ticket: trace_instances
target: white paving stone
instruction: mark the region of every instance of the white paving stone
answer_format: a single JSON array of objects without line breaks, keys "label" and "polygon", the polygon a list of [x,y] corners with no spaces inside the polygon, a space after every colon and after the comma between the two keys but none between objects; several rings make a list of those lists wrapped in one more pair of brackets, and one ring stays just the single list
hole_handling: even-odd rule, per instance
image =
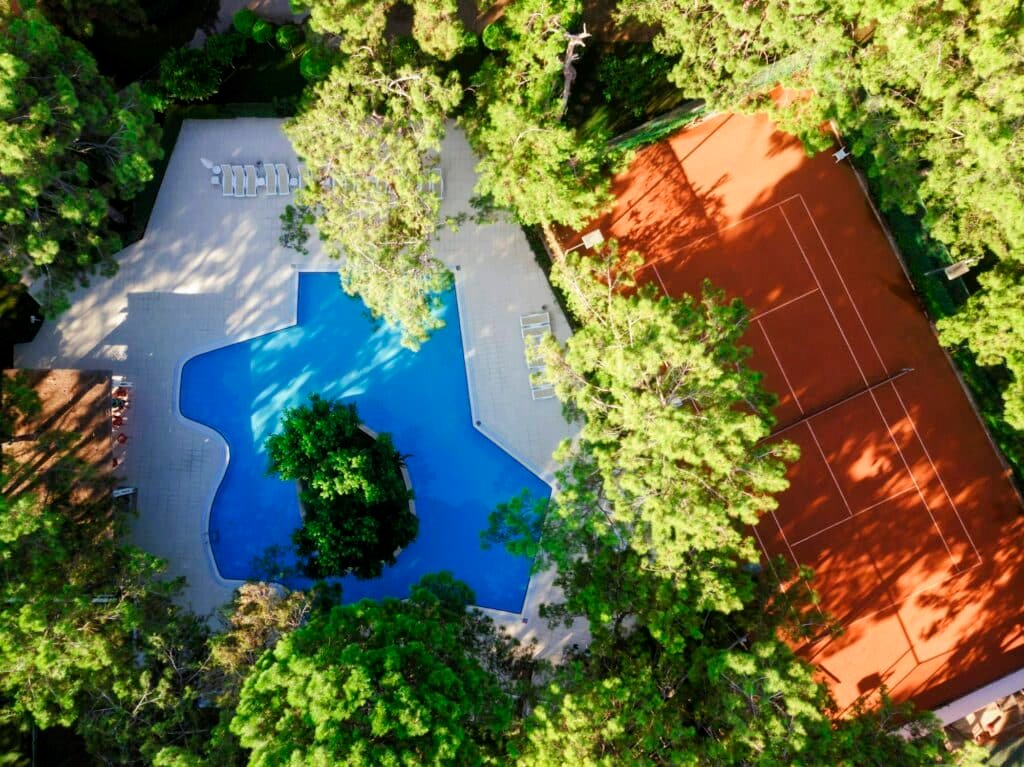
[{"label": "white paving stone", "polygon": [[[55,322],[46,322],[34,342],[16,347],[16,364],[22,367],[109,368],[137,384],[126,432],[130,435],[123,470],[126,481],[139,488],[139,515],[131,527],[131,541],[168,561],[171,575],[187,576],[186,603],[204,615],[228,601],[237,583],[220,578],[207,541],[208,513],[227,460],[227,446],[217,434],[182,418],[176,409],[181,365],[197,353],[282,328],[295,323],[297,271],[335,268],[314,242],[307,258],[279,246],[280,214],[290,197],[223,198],[199,158],[234,164],[284,162],[294,169],[297,160],[276,119],[186,120],[169,163],[145,236],[119,254],[120,270],[112,279],[99,278],[73,295],[71,308]],[[551,452],[575,430],[563,420],[558,400],[532,400],[519,325],[519,315],[544,309],[551,314],[554,334],[564,340],[570,331],[519,227],[511,224],[465,225],[457,232],[443,231],[434,250],[455,272],[473,415],[480,429],[538,475],[552,480]],[[537,615],[539,604],[552,598],[550,572],[533,577],[522,614],[492,613],[499,622],[524,640],[537,640],[541,654],[550,657],[587,638],[584,629],[550,632]],[[461,130],[451,129],[441,151],[446,196],[441,211],[447,216],[469,210],[476,163]]]}]

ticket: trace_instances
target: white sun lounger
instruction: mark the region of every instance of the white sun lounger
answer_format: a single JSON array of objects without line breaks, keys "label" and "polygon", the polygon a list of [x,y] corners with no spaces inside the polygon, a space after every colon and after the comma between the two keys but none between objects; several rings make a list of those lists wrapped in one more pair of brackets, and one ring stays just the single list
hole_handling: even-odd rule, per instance
[{"label": "white sun lounger", "polygon": [[234,195],[234,178],[232,174],[231,166],[227,165],[220,165],[221,171],[222,196],[228,197]]},{"label": "white sun lounger", "polygon": [[282,163],[278,163],[273,167],[275,167],[278,179],[278,193],[282,195],[286,195],[290,194],[289,181],[289,173],[286,165]]},{"label": "white sun lounger", "polygon": [[245,184],[244,173],[242,166],[233,166],[231,167],[233,178],[233,197],[244,197],[244,186]]},{"label": "white sun lounger", "polygon": [[546,366],[540,353],[540,347],[543,339],[551,333],[550,314],[545,311],[521,315],[520,320],[522,337],[524,342],[525,359],[528,372],[532,399],[536,400],[549,399],[555,396],[553,384],[546,379]]},{"label": "white sun lounger", "polygon": [[256,188],[256,170],[254,165],[249,164],[244,166],[245,178],[245,188],[244,195],[247,197],[254,197],[257,195]]},{"label": "white sun lounger", "polygon": [[266,189],[266,196],[278,196],[278,179],[276,170],[273,164],[265,164],[264,166]]}]

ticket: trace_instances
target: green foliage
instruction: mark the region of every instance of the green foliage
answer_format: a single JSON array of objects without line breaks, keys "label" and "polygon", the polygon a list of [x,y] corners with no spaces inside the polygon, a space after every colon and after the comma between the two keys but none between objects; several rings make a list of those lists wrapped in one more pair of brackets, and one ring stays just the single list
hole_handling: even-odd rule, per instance
[{"label": "green foliage", "polygon": [[254,28],[259,18],[250,8],[242,8],[233,15],[232,21],[234,29],[244,36],[251,36]]},{"label": "green foliage", "polygon": [[316,46],[307,49],[300,58],[300,71],[303,77],[308,81],[315,82],[324,79],[330,70],[333,62],[330,54],[325,50]]},{"label": "green foliage", "polygon": [[653,94],[664,90],[667,84],[667,76],[673,65],[673,59],[643,45],[636,45],[621,54],[613,51],[601,57],[597,67],[597,77],[601,85],[605,101],[631,113],[636,117],[642,117],[646,112]]},{"label": "green foliage", "polygon": [[252,26],[251,33],[252,38],[256,43],[261,44],[270,43],[274,38],[274,26],[269,22],[263,19],[257,19]]},{"label": "green foliage", "polygon": [[746,327],[746,310],[739,301],[724,303],[722,294],[706,284],[702,298],[668,299],[650,285],[638,288],[632,274],[643,262],[636,253],[621,256],[613,243],[595,258],[570,254],[552,269],[552,280],[565,291],[570,307],[582,324],[564,348],[550,338],[543,344],[549,377],[569,416],[583,420],[579,441],[559,448],[567,467],[551,522],[566,533],[579,532],[631,551],[647,570],[688,591],[689,610],[738,609],[743,592],[732,590],[731,576],[742,562],[757,562],[758,555],[747,532],[763,513],[777,507],[773,495],[786,489],[785,466],[797,457],[794,445],[766,441],[772,421],[768,411],[774,400],[760,388],[760,376],[743,365],[749,350],[737,344]]},{"label": "green foliage", "polygon": [[304,40],[303,28],[294,24],[287,24],[279,27],[276,32],[276,42],[279,47],[284,50],[291,50]]},{"label": "green foliage", "polygon": [[[363,46],[377,47],[385,44],[384,35],[389,13],[399,0],[310,0],[308,7],[310,11],[309,25],[314,32],[336,37],[342,52],[353,53]],[[425,53],[443,60],[449,60],[461,49],[476,40],[467,31],[458,16],[458,4],[456,0],[408,0],[413,12],[413,37]]]},{"label": "green foliage", "polygon": [[187,48],[172,49],[161,61],[159,72],[159,84],[164,93],[170,98],[185,101],[195,101],[204,100],[215,94],[220,86],[222,75],[221,70],[211,59],[205,49]]},{"label": "green foliage", "polygon": [[1019,339],[1024,323],[1024,269],[1008,262],[982,275],[979,279],[981,291],[970,298],[959,313],[938,321],[941,341],[948,345],[969,344],[981,365],[1002,365],[1009,371],[1010,379],[1003,393],[1005,404],[1005,419],[1011,427],[1024,431],[1024,345]]},{"label": "green foliage", "polygon": [[[440,181],[438,156],[446,115],[459,103],[461,92],[455,72],[443,78],[429,66],[422,64],[402,46],[390,46],[377,51],[365,47],[348,56],[331,69],[327,78],[313,87],[307,107],[284,128],[299,154],[305,158],[314,180],[301,188],[296,195],[297,210],[311,212],[328,255],[344,260],[340,272],[344,289],[351,295],[359,295],[375,317],[380,317],[401,331],[403,345],[415,349],[444,322],[436,315],[440,294],[451,287],[451,274],[431,253],[430,242],[439,224],[440,197],[431,189]],[[290,239],[302,241],[306,214],[291,213],[295,227],[285,231]]]},{"label": "green foliage", "polygon": [[297,480],[300,484],[304,515],[303,526],[293,534],[302,569],[310,577],[319,578],[354,573],[360,577],[379,577],[384,564],[395,564],[395,551],[414,540],[418,527],[418,520],[409,508],[410,493],[401,474],[402,458],[385,432],[374,439],[361,430],[355,405],[327,401],[314,393],[309,405],[287,409],[282,420],[282,431],[268,438],[266,446],[270,461],[270,470],[287,480]]},{"label": "green foliage", "polygon": [[426,577],[413,588],[408,602],[391,599],[337,607],[281,640],[257,665],[255,673],[245,682],[231,729],[252,752],[250,764],[256,767],[278,764],[420,765],[429,764],[476,764],[496,758],[531,668],[508,640],[480,612],[465,610],[473,594],[447,574]]},{"label": "green foliage", "polygon": [[81,45],[69,39],[34,12],[27,11],[19,18],[2,19],[7,26],[0,38],[0,200],[0,273],[6,282],[16,282],[24,275],[45,278],[47,290],[42,295],[44,309],[52,315],[66,306],[66,294],[97,269],[109,275],[117,268],[113,256],[122,245],[108,218],[108,210],[120,200],[130,200],[153,174],[151,164],[159,155],[159,129],[136,84],[115,92],[110,83],[98,73],[94,60]]},{"label": "green foliage", "polygon": [[608,198],[603,135],[585,139],[562,122],[563,58],[567,33],[581,13],[577,0],[531,0],[509,6],[499,27],[492,25],[487,45],[503,47],[501,53],[490,56],[474,77],[475,101],[463,122],[470,141],[479,155],[477,191],[480,206],[508,209],[524,224],[555,222],[577,227],[588,221]]}]

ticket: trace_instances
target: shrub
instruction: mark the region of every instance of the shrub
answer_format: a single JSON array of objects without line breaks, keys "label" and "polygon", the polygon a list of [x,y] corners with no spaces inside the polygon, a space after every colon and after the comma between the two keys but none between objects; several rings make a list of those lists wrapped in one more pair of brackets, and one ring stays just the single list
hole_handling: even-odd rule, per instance
[{"label": "shrub", "polygon": [[328,52],[319,48],[311,48],[302,55],[300,62],[300,72],[305,79],[309,81],[317,81],[323,79],[329,73],[331,66],[331,59]]},{"label": "shrub", "polygon": [[251,35],[254,41],[260,44],[270,43],[274,37],[274,26],[269,22],[263,19],[257,19],[252,28]]},{"label": "shrub", "polygon": [[502,50],[507,39],[507,31],[504,25],[500,22],[494,22],[487,25],[484,29],[482,35],[482,41],[484,46],[488,49],[494,51]]},{"label": "shrub", "polygon": [[243,35],[250,36],[254,27],[255,23],[259,20],[257,15],[251,10],[247,8],[243,8],[234,14],[233,19],[233,25],[236,30]]},{"label": "shrub", "polygon": [[278,46],[283,50],[291,50],[302,41],[303,37],[302,27],[292,24],[287,24],[278,28],[276,34],[276,41]]},{"label": "shrub", "polygon": [[419,522],[409,507],[410,494],[401,472],[403,460],[387,434],[382,433],[375,439],[362,431],[355,406],[326,400],[314,393],[308,405],[289,409],[283,414],[283,431],[266,440],[271,470],[285,480],[298,480],[304,511],[303,526],[293,534],[301,571],[311,579],[351,574],[365,578],[379,576],[385,564],[394,564],[396,550],[405,546],[416,537]]}]

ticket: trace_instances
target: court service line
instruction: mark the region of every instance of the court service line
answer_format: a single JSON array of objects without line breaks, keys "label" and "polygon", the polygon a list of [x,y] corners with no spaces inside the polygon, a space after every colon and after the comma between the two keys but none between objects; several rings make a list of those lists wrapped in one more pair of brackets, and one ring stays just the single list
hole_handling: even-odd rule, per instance
[{"label": "court service line", "polygon": [[800,296],[794,297],[763,312],[750,318],[750,322],[758,321],[770,314],[776,311],[784,308],[795,302],[807,297],[819,291],[817,288],[812,288]]},{"label": "court service line", "polygon": [[[874,339],[867,326],[856,302],[851,293],[844,277],[835,260],[803,195],[798,193],[802,205],[823,247],[865,334],[868,338],[879,362],[885,371],[886,366]],[[905,416],[910,423],[913,431],[926,456],[933,473],[938,480],[943,491],[977,557],[981,560],[980,554],[948,489],[932,458],[930,453],[916,426],[899,392],[893,383],[893,388]],[[785,218],[785,210],[781,211]],[[897,443],[897,449],[902,452]]]},{"label": "court service line", "polygon": [[850,521],[854,517],[864,514],[888,502],[896,499],[908,494],[916,492],[914,487],[909,487],[906,489],[894,494],[855,512],[848,518],[839,520],[820,529],[815,532],[793,542],[793,546],[801,544]]},{"label": "court service line", "polygon": [[757,321],[757,325],[765,339],[772,354],[778,366],[786,384],[801,414],[805,412],[782,364],[767,333],[764,328],[763,324]]},{"label": "court service line", "polygon": [[[820,281],[816,272],[811,264],[803,247],[802,243],[796,233],[784,209],[781,209],[782,214],[785,221],[790,230],[792,236],[797,245],[806,264],[821,293],[823,299],[834,321],[861,376],[865,386],[870,386],[865,373],[849,340],[827,295],[822,288]],[[888,422],[883,413],[873,390],[869,390],[868,392],[883,423],[899,455],[904,466],[914,485],[917,489],[919,495],[927,510],[929,517],[939,536],[955,570],[957,565],[941,528],[938,524],[937,520],[920,487],[896,439]],[[819,233],[820,239],[820,231],[811,217],[812,222]],[[810,213],[805,203],[803,203],[809,217]],[[852,300],[847,290],[847,295]],[[833,260],[833,266],[835,269],[835,264]],[[882,363],[884,371],[884,363]],[[829,469],[831,473],[831,467]]]},{"label": "court service line", "polygon": [[658,281],[661,286],[663,292],[666,296],[670,295],[657,267],[653,262],[651,267],[654,271],[656,277]]}]

